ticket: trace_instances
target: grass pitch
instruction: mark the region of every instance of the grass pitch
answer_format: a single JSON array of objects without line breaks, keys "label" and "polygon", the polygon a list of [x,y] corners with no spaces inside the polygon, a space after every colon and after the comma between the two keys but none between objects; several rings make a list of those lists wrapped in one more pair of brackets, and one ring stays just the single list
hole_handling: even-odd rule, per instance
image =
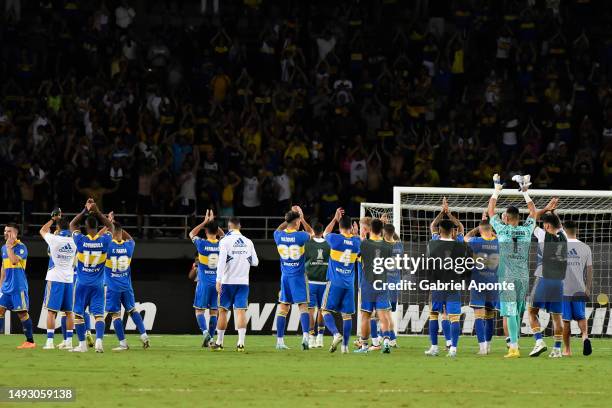
[{"label": "grass pitch", "polygon": [[[580,339],[573,339],[574,357],[553,360],[544,355],[537,358],[526,357],[534,341],[530,338],[522,338],[522,359],[504,361],[505,343],[500,337],[494,341],[492,355],[476,357],[477,345],[474,337],[461,337],[458,358],[450,359],[443,355],[433,358],[422,355],[428,344],[428,337],[399,337],[399,347],[387,356],[376,352],[365,355],[328,353],[329,337],[325,338],[326,348],[304,352],[299,349],[300,337],[288,336],[285,341],[292,350],[276,352],[274,336],[246,336],[246,353],[234,352],[235,336],[227,336],[223,353],[200,348],[201,336],[152,335],[150,349],[142,350],[137,336],[127,336],[132,349],[126,352],[111,352],[118,343],[113,335],[105,336],[105,354],[96,354],[92,349],[86,354],[74,354],[59,350],[42,350],[44,335],[36,335],[38,349],[17,351],[14,347],[22,342],[22,335],[0,336],[0,387],[75,387],[77,401],[61,404],[47,403],[43,406],[92,407],[182,407],[208,406],[225,407],[318,407],[337,406],[346,407],[481,406],[596,407],[609,406],[610,396],[609,382],[612,377],[612,340],[593,340],[594,355],[582,357]],[[0,406],[26,406],[32,403],[0,403]]]}]

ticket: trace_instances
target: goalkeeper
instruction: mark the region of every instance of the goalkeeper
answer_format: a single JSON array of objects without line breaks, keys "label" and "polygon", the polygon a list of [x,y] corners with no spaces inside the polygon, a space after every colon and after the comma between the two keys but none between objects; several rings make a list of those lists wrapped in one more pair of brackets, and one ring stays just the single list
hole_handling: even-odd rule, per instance
[{"label": "goalkeeper", "polygon": [[510,339],[510,347],[506,358],[517,358],[521,356],[518,347],[518,338],[520,334],[521,318],[525,310],[526,295],[529,288],[529,256],[531,237],[536,225],[537,215],[536,207],[529,196],[528,191],[530,184],[530,175],[514,176],[513,180],[517,182],[524,197],[529,211],[529,217],[519,226],[520,218],[518,207],[509,206],[503,215],[503,220],[495,213],[497,200],[503,188],[499,175],[495,173],[493,177],[494,185],[494,191],[489,201],[488,208],[488,214],[490,218],[490,223],[494,229],[498,238],[500,263],[498,269],[498,278],[500,283],[514,284],[514,288],[510,290],[505,290],[500,293],[500,303],[502,316],[506,317]]}]

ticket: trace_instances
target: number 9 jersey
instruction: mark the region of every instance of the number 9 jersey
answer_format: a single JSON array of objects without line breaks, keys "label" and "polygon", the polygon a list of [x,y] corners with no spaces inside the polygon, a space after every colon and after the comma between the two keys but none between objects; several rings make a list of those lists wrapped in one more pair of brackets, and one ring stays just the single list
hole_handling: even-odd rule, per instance
[{"label": "number 9 jersey", "polygon": [[109,291],[119,292],[132,290],[131,277],[131,262],[135,246],[135,241],[131,240],[121,241],[112,240],[108,247],[107,258],[105,264],[105,283]]}]

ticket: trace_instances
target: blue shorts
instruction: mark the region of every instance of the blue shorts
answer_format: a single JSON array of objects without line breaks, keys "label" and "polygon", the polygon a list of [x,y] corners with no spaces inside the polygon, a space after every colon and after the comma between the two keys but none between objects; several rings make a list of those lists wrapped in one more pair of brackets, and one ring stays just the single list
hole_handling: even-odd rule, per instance
[{"label": "blue shorts", "polygon": [[354,289],[352,286],[348,288],[333,285],[329,281],[326,286],[325,294],[324,295],[322,309],[327,311],[338,312],[345,314],[355,314],[355,302]]},{"label": "blue shorts", "polygon": [[279,302],[286,304],[294,304],[309,303],[309,290],[308,281],[306,275],[288,276],[282,274],[280,284]]},{"label": "blue shorts", "polygon": [[562,300],[563,302],[563,281],[558,279],[538,278],[534,286],[531,307],[545,310],[550,313],[561,314],[563,310]]},{"label": "blue shorts", "polygon": [[0,293],[0,307],[12,311],[27,311],[29,308],[29,297],[27,291],[16,291],[9,293]]},{"label": "blue shorts", "polygon": [[491,310],[499,310],[499,292],[496,290],[482,290],[470,289],[470,301],[469,306],[473,308],[485,308]]},{"label": "blue shorts", "polygon": [[309,282],[309,308],[316,308],[314,307],[322,308],[324,293],[325,293],[326,285],[325,283],[319,283]]},{"label": "blue shorts", "polygon": [[84,285],[79,282],[77,282],[75,290],[74,309],[74,313],[79,316],[83,316],[85,310],[89,305],[89,313],[95,316],[104,316],[105,298],[105,289],[103,285],[93,286]]},{"label": "blue shorts", "polygon": [[127,313],[129,313],[135,309],[135,299],[133,290],[115,291],[116,290],[107,289],[106,294],[105,311],[108,313],[120,313],[122,304]]},{"label": "blue shorts", "polygon": [[228,310],[233,307],[235,309],[248,309],[248,302],[249,286],[244,284],[222,284],[221,288],[221,292],[219,296],[219,306],[220,308]]},{"label": "blue shorts", "polygon": [[562,302],[562,319],[565,321],[569,321],[574,320],[578,321],[586,318],[586,301],[574,301],[569,299]]},{"label": "blue shorts", "polygon": [[218,294],[216,288],[216,284],[208,282],[198,282],[196,287],[194,300],[193,307],[197,309],[205,309],[218,310]]},{"label": "blue shorts", "polygon": [[370,287],[365,287],[361,289],[361,297],[360,310],[362,311],[371,313],[375,310],[391,310],[391,305],[389,299],[389,291],[386,290],[382,291],[377,291]]},{"label": "blue shorts", "polygon": [[445,310],[447,315],[453,314],[454,315],[461,315],[461,301],[436,301],[436,302],[432,302],[430,311],[434,312],[443,313]]},{"label": "blue shorts", "polygon": [[46,289],[45,289],[43,305],[49,310],[56,312],[73,312],[74,294],[74,283],[70,283],[51,281],[47,281]]}]

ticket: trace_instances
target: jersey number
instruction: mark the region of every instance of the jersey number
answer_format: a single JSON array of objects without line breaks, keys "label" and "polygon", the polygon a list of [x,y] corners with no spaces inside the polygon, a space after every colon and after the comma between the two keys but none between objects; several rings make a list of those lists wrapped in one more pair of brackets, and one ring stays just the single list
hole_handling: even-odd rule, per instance
[{"label": "jersey number", "polygon": [[216,269],[218,264],[219,256],[217,253],[210,253],[208,257],[208,268],[212,269]]},{"label": "jersey number", "polygon": [[113,272],[125,272],[129,267],[130,263],[130,259],[129,257],[124,255],[125,256],[114,257],[110,257],[111,264],[111,268]]},{"label": "jersey number", "polygon": [[344,263],[345,266],[349,266],[351,264],[352,252],[350,249],[344,250],[339,260],[339,262]]},{"label": "jersey number", "polygon": [[85,251],[83,252],[84,258],[83,263],[85,267],[95,266],[98,265],[101,255],[102,257],[102,252],[100,251]]},{"label": "jersey number", "polygon": [[291,246],[283,245],[279,245],[278,247],[278,251],[281,258],[281,259],[286,260],[290,259],[291,260],[299,260],[301,257],[301,247],[297,245],[289,245]]}]

